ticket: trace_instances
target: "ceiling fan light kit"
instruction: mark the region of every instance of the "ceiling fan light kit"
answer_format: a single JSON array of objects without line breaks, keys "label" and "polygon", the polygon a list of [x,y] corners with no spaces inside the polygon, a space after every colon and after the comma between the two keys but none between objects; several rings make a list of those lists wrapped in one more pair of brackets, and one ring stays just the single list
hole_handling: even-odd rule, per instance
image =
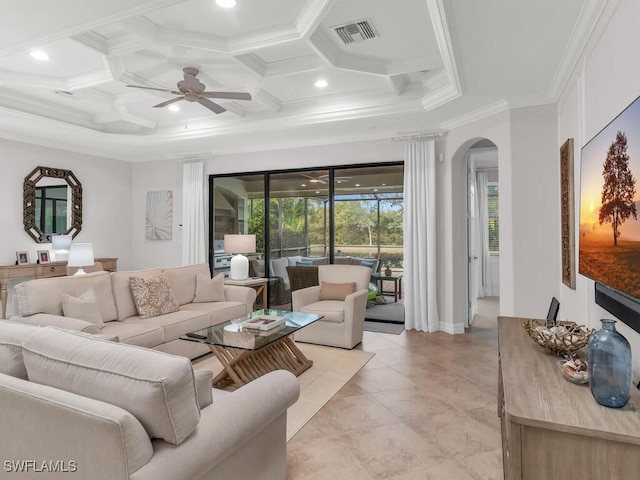
[{"label": "ceiling fan light kit", "polygon": [[178,91],[173,90],[133,85],[126,85],[129,87],[137,88],[168,93],[179,96],[154,105],[154,108],[161,108],[183,100],[190,102],[197,102],[217,114],[223,113],[227,110],[220,105],[210,100],[210,98],[216,98],[234,100],[252,100],[250,93],[240,92],[224,92],[206,91],[206,85],[202,83],[196,78],[199,73],[198,68],[188,67],[183,68],[184,80],[177,82]]}]

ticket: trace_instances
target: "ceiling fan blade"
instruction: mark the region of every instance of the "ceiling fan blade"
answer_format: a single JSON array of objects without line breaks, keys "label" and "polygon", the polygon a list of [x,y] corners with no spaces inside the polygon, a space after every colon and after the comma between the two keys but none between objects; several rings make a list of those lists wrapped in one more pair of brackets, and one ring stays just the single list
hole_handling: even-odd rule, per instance
[{"label": "ceiling fan blade", "polygon": [[250,94],[241,92],[216,92],[212,91],[210,92],[204,92],[204,96],[208,98],[232,99],[239,100],[251,100],[252,98]]},{"label": "ceiling fan blade", "polygon": [[179,101],[184,100],[185,96],[181,96],[173,99],[171,99],[156,105],[154,105],[154,108],[161,108],[176,102]]},{"label": "ceiling fan blade", "polygon": [[214,112],[214,113],[219,114],[225,112],[226,110],[225,108],[205,98],[201,98],[196,101],[202,105]]},{"label": "ceiling fan blade", "polygon": [[157,88],[134,85],[125,85],[128,87],[143,89],[148,90],[158,91],[168,93],[177,94],[181,94],[181,92],[178,92],[173,90]]}]

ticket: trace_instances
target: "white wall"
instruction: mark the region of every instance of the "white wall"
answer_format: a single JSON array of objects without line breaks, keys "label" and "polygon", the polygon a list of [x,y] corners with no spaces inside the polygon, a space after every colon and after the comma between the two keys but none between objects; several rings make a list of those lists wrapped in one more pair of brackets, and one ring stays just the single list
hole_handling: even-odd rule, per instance
[{"label": "white wall", "polygon": [[[582,56],[558,103],[558,138],[557,149],[569,138],[574,138],[574,150],[575,200],[576,210],[575,231],[579,233],[580,177],[580,148],[611,121],[639,95],[640,62],[637,55],[637,46],[640,41],[640,30],[637,25],[640,14],[640,3],[635,0],[621,0],[609,2],[596,28],[589,44]],[[575,291],[561,284],[559,317],[600,329],[600,318],[612,318],[611,314],[597,306],[594,301],[594,282],[578,274]],[[619,321],[617,327],[631,343],[634,363],[634,380],[640,379],[640,335]],[[578,258],[578,238],[576,238],[576,258]]]},{"label": "white wall", "polygon": [[23,180],[38,165],[72,170],[83,186],[83,228],[74,241],[93,243],[95,257],[118,257],[118,267],[130,265],[131,253],[131,164],[120,161],[90,156],[43,147],[34,146],[22,143],[0,140],[0,217],[2,221],[2,235],[0,235],[0,264],[11,264],[15,262],[15,252],[19,250],[28,250],[31,262],[35,263],[37,250],[50,249],[52,245],[35,243],[23,228]]}]

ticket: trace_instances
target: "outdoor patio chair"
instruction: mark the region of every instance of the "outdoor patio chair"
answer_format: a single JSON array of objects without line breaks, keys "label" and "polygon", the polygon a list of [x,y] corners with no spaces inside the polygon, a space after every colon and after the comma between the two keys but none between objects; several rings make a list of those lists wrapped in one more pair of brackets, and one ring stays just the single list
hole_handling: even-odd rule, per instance
[{"label": "outdoor patio chair", "polygon": [[351,349],[362,341],[367,297],[371,272],[371,268],[362,266],[350,265],[334,265],[318,265],[318,285],[297,290],[292,292],[292,307],[294,311],[321,314],[323,318],[295,333],[295,341],[332,346]]}]

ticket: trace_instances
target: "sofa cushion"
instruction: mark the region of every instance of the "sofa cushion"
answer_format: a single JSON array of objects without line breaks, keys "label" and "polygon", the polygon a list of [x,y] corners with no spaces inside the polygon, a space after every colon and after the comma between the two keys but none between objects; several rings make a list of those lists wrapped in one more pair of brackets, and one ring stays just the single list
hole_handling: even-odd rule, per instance
[{"label": "sofa cushion", "polygon": [[216,302],[226,301],[224,289],[224,281],[225,277],[224,273],[220,273],[212,278],[210,278],[208,274],[198,274],[196,278],[195,298],[193,299],[193,303]]},{"label": "sofa cushion", "polygon": [[165,268],[161,271],[167,275],[177,301],[179,305],[191,303],[194,299],[197,283],[197,275],[202,274],[210,279],[210,271],[209,266],[205,263],[180,267]]},{"label": "sofa cushion", "polygon": [[264,260],[256,259],[252,259],[254,260],[250,260],[250,265],[253,272],[253,276],[261,277],[265,277],[266,276],[265,267],[265,262]]},{"label": "sofa cushion", "polygon": [[321,281],[321,287],[319,295],[319,300],[336,300],[345,301],[346,296],[356,291],[356,282],[344,283],[332,283]]},{"label": "sofa cushion", "polygon": [[27,374],[23,359],[22,345],[25,340],[40,327],[8,321],[0,320],[0,373],[16,377],[23,379],[27,379]]},{"label": "sofa cushion", "polygon": [[62,302],[64,316],[83,320],[94,324],[100,327],[105,326],[98,308],[95,291],[92,286],[78,297],[63,293]]},{"label": "sofa cushion", "polygon": [[138,314],[139,318],[144,319],[174,312],[179,310],[179,306],[167,277],[163,272],[155,276],[145,277],[130,277],[129,281],[131,292]]},{"label": "sofa cushion", "polygon": [[299,311],[306,313],[314,313],[323,316],[318,322],[344,323],[344,302],[333,300],[326,300],[324,301],[320,301],[301,307]]},{"label": "sofa cushion", "polygon": [[290,284],[286,268],[288,265],[288,259],[286,257],[274,259],[270,261],[271,267],[271,276],[281,277],[283,280],[286,291],[290,289]]},{"label": "sofa cushion", "polygon": [[28,316],[38,313],[45,313],[55,315],[63,315],[62,298],[64,293],[78,297],[90,287],[94,289],[99,310],[103,321],[111,321],[117,318],[116,307],[109,272],[96,272],[80,276],[46,278],[27,281],[16,286],[15,290],[20,316]]},{"label": "sofa cushion", "polygon": [[[162,327],[150,324],[145,325],[138,323],[133,323],[126,320],[123,322],[107,322],[102,329],[102,334],[106,337],[116,337],[123,343],[148,348],[152,348],[165,343],[164,330]],[[129,317],[134,321],[139,317]]]},{"label": "sofa cushion", "polygon": [[139,325],[151,327],[158,327],[162,328],[164,332],[163,337],[165,342],[169,342],[177,339],[189,332],[194,332],[206,328],[210,325],[209,315],[204,311],[200,311],[178,310],[178,311],[154,317],[144,319],[140,317],[131,317],[123,322],[126,324]]},{"label": "sofa cushion", "polygon": [[372,269],[372,273],[378,272],[380,260],[377,258],[366,258],[354,257],[351,264],[356,265],[366,266]]},{"label": "sofa cushion", "polygon": [[162,273],[162,269],[150,269],[148,270],[114,272],[110,274],[111,281],[111,285],[117,311],[117,320],[121,321],[133,316],[137,316],[137,310],[131,292],[128,279],[132,276],[140,277],[147,276],[153,276]]},{"label": "sofa cushion", "polygon": [[190,311],[206,312],[209,316],[209,326],[217,325],[224,322],[229,321],[236,318],[245,317],[247,313],[246,306],[243,302],[222,302],[196,303],[180,306],[181,310]]},{"label": "sofa cushion", "polygon": [[147,349],[88,337],[51,327],[43,327],[27,338],[23,354],[28,375],[30,380],[115,405],[133,414],[141,423],[151,438],[159,438],[176,445],[181,443],[196,429],[200,416],[192,368],[189,359]]},{"label": "sofa cushion", "polygon": [[312,266],[314,265],[312,260],[301,260],[296,262],[296,266]]},{"label": "sofa cushion", "polygon": [[335,257],[334,258],[334,264],[349,265],[353,264],[352,263],[352,257],[348,256],[337,256]]}]

